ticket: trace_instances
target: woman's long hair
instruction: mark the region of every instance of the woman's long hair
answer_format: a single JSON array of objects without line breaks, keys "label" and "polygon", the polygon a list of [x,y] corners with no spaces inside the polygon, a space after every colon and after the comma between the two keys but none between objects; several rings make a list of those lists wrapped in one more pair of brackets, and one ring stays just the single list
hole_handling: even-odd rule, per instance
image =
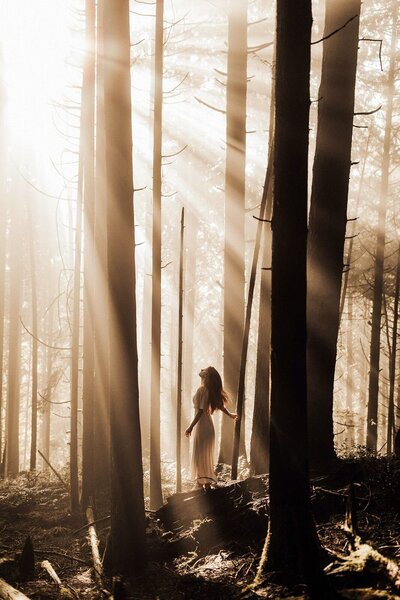
[{"label": "woman's long hair", "polygon": [[208,392],[208,397],[210,409],[211,414],[217,409],[221,410],[228,401],[229,399],[228,395],[223,388],[222,383],[221,377],[218,372],[214,367],[210,366],[205,369],[206,373],[206,376],[204,380],[204,385]]}]

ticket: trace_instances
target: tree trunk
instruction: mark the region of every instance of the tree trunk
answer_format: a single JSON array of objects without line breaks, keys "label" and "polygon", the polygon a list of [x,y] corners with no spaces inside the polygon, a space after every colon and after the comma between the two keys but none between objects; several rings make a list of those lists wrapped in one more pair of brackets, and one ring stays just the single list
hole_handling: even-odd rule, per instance
[{"label": "tree trunk", "polygon": [[[224,317],[223,368],[224,386],[235,404],[237,400],[241,350],[244,326],[245,253],[244,242],[246,138],[247,47],[247,0],[229,0],[229,7],[227,77],[226,128],[225,207],[224,287]],[[232,458],[234,422],[230,419],[223,419],[222,424],[220,449],[218,462],[229,464]]]},{"label": "tree trunk", "polygon": [[267,201],[269,196],[270,184],[272,173],[271,151],[270,153],[264,187],[257,226],[249,283],[245,317],[244,330],[241,353],[238,389],[237,412],[239,419],[235,422],[231,477],[233,480],[237,479],[240,438],[242,415],[244,414],[245,398],[245,378],[249,337],[250,331],[251,315],[259,254],[261,242],[262,230],[265,226],[264,219],[267,207]]},{"label": "tree trunk", "polygon": [[182,483],[181,479],[182,461],[181,452],[182,426],[182,360],[183,338],[183,295],[184,291],[183,287],[184,269],[184,208],[182,208],[181,217],[180,242],[179,276],[178,309],[178,348],[177,371],[177,404],[176,443],[176,466],[177,470],[176,485],[176,492],[181,492]]},{"label": "tree trunk", "polygon": [[6,427],[6,453],[5,476],[16,476],[19,471],[19,430],[20,392],[21,330],[20,317],[21,295],[21,249],[20,234],[21,212],[21,201],[18,197],[11,209],[10,254],[10,278],[9,345],[8,374]]},{"label": "tree trunk", "polygon": [[315,597],[324,597],[323,573],[319,554],[320,548],[311,512],[308,476],[307,451],[306,318],[307,184],[308,162],[310,42],[311,32],[311,1],[280,0],[277,5],[276,88],[276,109],[274,155],[274,187],[272,273],[272,362],[270,469],[270,516],[268,533],[256,580],[261,580],[265,571],[272,570],[303,579],[310,585]]},{"label": "tree trunk", "polygon": [[[70,509],[73,514],[78,512],[79,508],[78,452],[78,412],[79,378],[80,336],[80,313],[81,281],[81,255],[82,233],[82,210],[83,176],[82,136],[81,134],[79,163],[78,186],[76,209],[75,242],[74,271],[73,306],[72,322],[71,357],[70,377],[71,385],[70,433]],[[81,128],[83,124],[83,108],[81,111]]]},{"label": "tree trunk", "polygon": [[346,418],[347,428],[347,449],[351,450],[354,445],[354,408],[353,404],[354,382],[354,366],[353,364],[354,360],[353,337],[353,298],[350,293],[347,298],[348,315],[347,320],[347,365],[346,388],[346,410],[347,414]]},{"label": "tree trunk", "polygon": [[89,497],[94,498],[94,411],[95,404],[94,395],[95,390],[94,373],[94,327],[95,317],[94,313],[95,295],[95,248],[94,243],[95,221],[94,148],[94,123],[95,104],[94,100],[95,78],[95,31],[96,9],[95,0],[86,0],[85,4],[86,20],[86,55],[83,74],[82,93],[83,129],[80,133],[83,137],[82,149],[83,155],[84,192],[84,282],[83,329],[83,373],[82,396],[83,420],[82,445],[82,478],[81,507],[85,509],[89,501]]},{"label": "tree trunk", "polygon": [[339,325],[340,292],[343,268],[343,255],[346,230],[349,176],[351,164],[351,151],[353,124],[355,83],[357,63],[360,0],[329,0],[326,5],[325,36],[339,28],[357,14],[357,17],[334,35],[324,40],[321,81],[319,92],[317,141],[314,161],[309,224],[308,257],[308,293],[307,310],[308,352],[307,356],[308,374],[309,445],[311,466],[325,469],[335,458],[333,423],[333,395],[337,340]]},{"label": "tree trunk", "polygon": [[151,420],[150,443],[150,505],[151,509],[159,508],[163,502],[161,480],[160,429],[160,380],[161,358],[161,235],[162,227],[161,218],[162,174],[161,170],[162,152],[162,105],[163,83],[163,28],[164,0],[156,0],[156,9],[155,54],[154,87],[154,126],[153,149],[153,221],[152,244],[152,321],[151,329],[152,349],[151,376]]},{"label": "tree trunk", "polygon": [[111,452],[112,461],[111,476],[111,530],[113,571],[128,574],[140,574],[145,560],[145,522],[140,421],[139,416],[138,369],[136,322],[135,232],[133,202],[132,144],[129,11],[129,0],[121,0],[117,7],[109,2],[104,2],[104,51],[105,57],[104,80],[104,94],[106,138],[108,274],[110,305],[110,382]]},{"label": "tree trunk", "polygon": [[[183,369],[183,397],[182,416],[184,423],[189,422],[192,409],[192,398],[194,393],[193,386],[193,359],[194,341],[193,337],[196,299],[196,280],[197,258],[197,243],[198,221],[196,214],[192,211],[186,215],[186,224],[185,228],[188,233],[186,236],[186,261],[185,278],[184,319],[183,353],[185,358]],[[189,439],[185,437],[183,439],[182,461],[184,467],[189,466]]]},{"label": "tree trunk", "polygon": [[30,208],[28,206],[29,224],[28,222],[29,232],[30,258],[31,284],[32,320],[32,350],[31,373],[31,436],[30,459],[30,470],[33,471],[36,469],[37,442],[37,410],[38,388],[38,333],[37,294],[36,271],[36,266],[34,240],[34,225]]},{"label": "tree trunk", "polygon": [[96,406],[94,413],[94,446],[96,450],[94,456],[94,483],[96,490],[103,489],[109,486],[110,478],[110,435],[109,378],[110,358],[108,332],[109,310],[109,303],[107,281],[107,225],[106,184],[104,101],[104,92],[103,5],[103,0],[97,0],[97,20],[96,89],[96,135],[95,194],[95,232],[94,236],[95,252],[95,284],[96,301],[93,306],[94,312],[94,328],[95,345],[94,350],[95,390],[94,394]]},{"label": "tree trunk", "polygon": [[382,164],[380,198],[376,244],[371,328],[370,359],[370,365],[367,422],[367,438],[366,442],[367,448],[373,452],[377,452],[378,412],[379,378],[380,360],[380,337],[384,272],[385,234],[387,202],[389,186],[390,155],[392,130],[393,101],[395,82],[396,54],[397,32],[398,2],[393,2],[391,51],[389,71],[387,85],[387,95],[386,118]]},{"label": "tree trunk", "polygon": [[[263,251],[260,284],[259,316],[258,327],[256,366],[254,404],[250,452],[250,461],[251,469],[254,474],[267,473],[269,460],[269,436],[270,428],[269,415],[270,393],[270,347],[271,325],[271,253],[272,231],[271,226],[266,225],[263,230]],[[275,99],[275,46],[272,70],[270,108],[269,121],[268,162],[263,194],[267,194],[267,201],[265,213],[266,220],[271,220],[272,215],[273,163],[273,142]]]},{"label": "tree trunk", "polygon": [[395,286],[393,316],[392,343],[389,370],[389,394],[388,411],[387,434],[387,454],[390,455],[393,451],[393,446],[395,431],[395,416],[394,395],[396,375],[397,342],[398,330],[399,303],[400,287],[400,245],[397,254],[396,279]]}]

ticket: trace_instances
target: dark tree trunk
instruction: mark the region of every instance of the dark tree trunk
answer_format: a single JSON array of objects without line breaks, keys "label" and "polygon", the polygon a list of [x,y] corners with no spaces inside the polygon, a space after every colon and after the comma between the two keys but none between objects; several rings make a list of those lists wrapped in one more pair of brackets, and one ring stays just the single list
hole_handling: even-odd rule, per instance
[{"label": "dark tree trunk", "polygon": [[311,1],[303,0],[294,3],[290,0],[281,0],[277,5],[276,88],[276,110],[274,154],[274,186],[272,272],[272,290],[271,431],[270,454],[270,510],[269,529],[257,577],[261,580],[265,571],[272,570],[303,579],[323,598],[323,573],[319,554],[320,548],[311,512],[308,476],[307,453],[306,317],[307,185],[308,161],[310,42],[312,17],[311,12]]},{"label": "dark tree trunk", "polygon": [[82,396],[83,421],[82,444],[82,479],[81,506],[85,511],[90,497],[94,498],[94,409],[95,405],[94,396],[95,391],[94,372],[94,329],[95,317],[94,313],[95,295],[95,247],[94,243],[95,221],[94,153],[95,101],[94,95],[95,85],[95,31],[96,9],[95,0],[86,0],[85,4],[86,20],[86,55],[83,74],[82,107],[84,118],[82,123],[84,127],[81,133],[83,137],[82,150],[83,154],[84,194],[83,204],[84,210],[84,294],[83,317],[83,373]]},{"label": "dark tree trunk", "polygon": [[384,269],[385,240],[386,236],[385,228],[386,224],[387,202],[389,186],[390,155],[392,132],[393,100],[395,81],[397,29],[398,7],[398,2],[393,2],[392,34],[389,71],[387,85],[387,98],[385,132],[381,176],[381,185],[376,244],[373,292],[373,300],[371,324],[370,365],[367,422],[367,434],[366,445],[369,450],[377,452],[378,425],[378,405],[380,358],[380,340]]},{"label": "dark tree trunk", "polygon": [[163,26],[164,0],[157,0],[156,5],[155,61],[154,82],[154,125],[153,148],[153,222],[152,245],[152,313],[151,337],[152,342],[151,383],[151,420],[150,443],[150,507],[157,510],[162,504],[160,434],[160,380],[161,358],[161,233],[162,229],[161,218],[162,174],[161,170],[162,152],[162,105],[163,83]]},{"label": "dark tree trunk", "polygon": [[346,388],[346,407],[347,415],[346,419],[347,427],[347,449],[351,450],[354,445],[354,408],[353,404],[354,384],[354,364],[353,366],[354,359],[353,336],[353,298],[350,293],[347,298],[348,315],[347,318],[347,365]]},{"label": "dark tree trunk", "polygon": [[[254,474],[267,473],[269,461],[269,441],[270,423],[269,416],[270,394],[270,354],[271,320],[271,253],[272,233],[271,226],[265,224],[263,231],[263,251],[260,282],[259,316],[258,327],[257,350],[255,384],[254,405],[250,451],[250,461],[251,469]],[[275,48],[272,68],[268,147],[269,151],[268,162],[263,194],[267,196],[265,215],[265,220],[271,220],[272,215],[273,163],[273,144],[275,97]]]},{"label": "dark tree trunk", "polygon": [[[225,206],[224,288],[224,314],[223,369],[224,385],[233,402],[237,400],[241,351],[244,326],[244,291],[245,287],[244,234],[245,199],[246,102],[247,80],[247,0],[229,0],[229,7],[227,77],[226,129]],[[234,422],[230,419],[222,419],[221,442],[218,462],[229,464],[232,458]]]},{"label": "dark tree trunk", "polygon": [[117,6],[109,2],[104,2],[104,51],[105,57],[104,80],[104,92],[106,139],[108,269],[110,301],[110,356],[112,361],[110,373],[111,454],[112,458],[111,479],[112,505],[111,513],[112,564],[114,572],[139,574],[145,561],[145,524],[141,438],[139,412],[137,340],[136,335],[136,307],[135,240],[133,194],[130,61],[129,0],[121,0]]},{"label": "dark tree trunk", "polygon": [[393,451],[393,447],[395,428],[395,416],[394,395],[396,375],[397,342],[398,334],[399,301],[400,289],[400,245],[397,254],[396,279],[395,285],[393,315],[393,320],[392,339],[389,372],[389,398],[388,411],[387,434],[387,454],[390,455]]},{"label": "dark tree trunk", "polygon": [[249,283],[244,326],[244,331],[242,343],[238,387],[237,412],[239,419],[235,422],[231,477],[233,480],[237,479],[241,427],[242,415],[244,414],[245,398],[245,381],[247,357],[251,317],[257,268],[261,242],[262,230],[265,226],[264,219],[267,207],[267,201],[269,196],[270,184],[272,173],[271,153],[270,151],[267,170],[257,226]]},{"label": "dark tree trunk", "polygon": [[[321,80],[319,91],[317,141],[314,161],[309,226],[308,257],[308,318],[307,322],[308,340],[308,393],[310,461],[312,466],[325,468],[335,459],[333,427],[333,395],[337,340],[339,325],[340,292],[343,268],[343,254],[346,231],[349,176],[351,164],[351,152],[354,106],[354,96],[357,61],[359,20],[358,16],[345,27],[324,41]],[[326,5],[325,36],[343,26],[350,18],[360,14],[361,0],[329,0]]]}]

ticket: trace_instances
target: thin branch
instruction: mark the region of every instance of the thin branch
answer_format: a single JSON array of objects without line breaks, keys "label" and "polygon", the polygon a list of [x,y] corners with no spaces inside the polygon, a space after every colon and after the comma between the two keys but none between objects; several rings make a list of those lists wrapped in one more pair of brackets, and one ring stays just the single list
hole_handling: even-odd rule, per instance
[{"label": "thin branch", "polygon": [[226,110],[222,109],[220,109],[211,105],[206,102],[195,96],[195,99],[201,104],[202,104],[215,111],[225,115],[226,114]]},{"label": "thin branch", "polygon": [[382,107],[382,105],[379,106],[379,107],[370,111],[360,112],[354,112],[354,116],[367,115],[371,115],[379,111]]},{"label": "thin branch", "polygon": [[22,320],[20,316],[20,321],[23,327],[27,333],[41,344],[51,349],[65,351],[69,351],[72,349],[69,347],[58,347],[48,344],[39,338],[33,335],[33,334],[26,326]]},{"label": "thin branch", "polygon": [[319,43],[328,39],[343,29],[351,22],[359,16],[358,14],[357,14],[347,20],[340,28],[338,28],[327,35],[313,42],[311,42],[311,46]]}]

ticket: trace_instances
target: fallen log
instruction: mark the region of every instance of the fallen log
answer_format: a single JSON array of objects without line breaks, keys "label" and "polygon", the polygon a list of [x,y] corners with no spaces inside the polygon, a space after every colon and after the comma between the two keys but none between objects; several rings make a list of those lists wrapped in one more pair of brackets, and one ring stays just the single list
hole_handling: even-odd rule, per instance
[{"label": "fallen log", "polygon": [[27,596],[7,583],[2,579],[0,579],[0,600],[30,600]]},{"label": "fallen log", "polygon": [[68,588],[63,585],[58,575],[55,570],[51,564],[47,559],[41,562],[41,567],[46,570],[53,582],[58,586],[60,593],[63,598],[75,600],[77,596],[76,593],[74,593]]},{"label": "fallen log", "polygon": [[89,505],[86,511],[86,517],[89,525],[88,528],[88,535],[89,543],[91,548],[94,570],[95,578],[96,582],[100,587],[103,586],[103,581],[104,577],[102,561],[101,560],[99,550],[99,542],[94,524],[92,523],[95,521],[94,516],[93,509],[91,505]]}]

